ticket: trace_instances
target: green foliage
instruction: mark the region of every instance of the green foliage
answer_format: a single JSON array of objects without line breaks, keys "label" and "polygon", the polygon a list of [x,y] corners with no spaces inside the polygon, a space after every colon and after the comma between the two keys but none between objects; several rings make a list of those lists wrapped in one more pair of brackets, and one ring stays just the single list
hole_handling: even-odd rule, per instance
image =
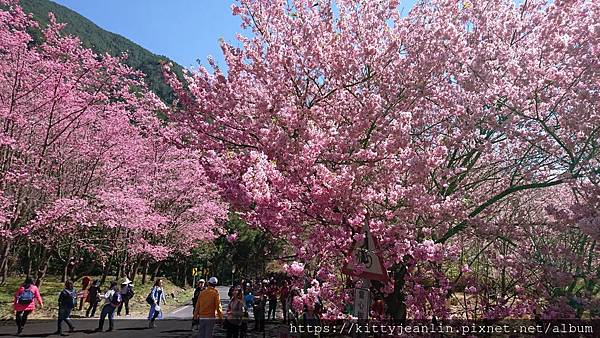
[{"label": "green foliage", "polygon": [[202,271],[206,269],[208,275],[215,275],[220,278],[223,282],[229,282],[232,278],[232,270],[235,266],[234,281],[244,277],[259,277],[263,276],[268,265],[271,261],[276,260],[282,254],[284,245],[279,241],[275,240],[272,235],[265,231],[251,228],[235,214],[230,214],[229,220],[225,226],[226,230],[230,233],[237,233],[238,237],[236,241],[230,242],[223,236],[210,243],[206,243],[193,250],[191,264]]},{"label": "green foliage", "polygon": [[[107,53],[114,56],[119,56],[125,53],[129,54],[125,63],[135,69],[143,72],[146,76],[146,81],[150,89],[166,102],[171,103],[174,98],[173,90],[166,84],[162,75],[161,63],[173,62],[173,70],[182,78],[182,67],[164,56],[154,54],[122,36],[105,30],[79,14],[65,7],[48,0],[21,0],[21,5],[24,11],[32,14],[35,20],[40,23],[40,27],[44,27],[49,23],[48,13],[53,12],[58,22],[65,23],[64,33],[79,37],[84,46],[90,48],[99,54]],[[32,32],[38,43],[41,38],[40,32]]]}]

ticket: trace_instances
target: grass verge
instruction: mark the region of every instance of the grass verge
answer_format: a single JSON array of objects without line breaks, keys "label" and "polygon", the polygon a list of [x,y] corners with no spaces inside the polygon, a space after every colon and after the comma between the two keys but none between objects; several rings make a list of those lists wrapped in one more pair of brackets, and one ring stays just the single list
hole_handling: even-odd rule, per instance
[{"label": "grass verge", "polygon": [[[52,319],[57,318],[58,312],[58,296],[64,285],[57,276],[48,276],[44,281],[40,290],[45,307],[42,311],[39,306],[29,318],[36,319]],[[182,288],[173,284],[167,279],[163,278],[163,287],[166,292],[166,304],[162,306],[164,314],[170,312],[190,302],[193,294],[193,287]],[[14,318],[13,303],[15,293],[18,287],[23,282],[23,277],[9,277],[4,285],[0,285],[0,320],[10,320]],[[135,296],[130,301],[130,313],[132,318],[146,318],[150,307],[145,300],[153,284],[148,278],[146,284],[139,283],[141,276],[137,276],[134,283]],[[89,304],[84,303],[83,309],[79,312],[78,307],[72,313],[73,318],[85,317],[85,311]],[[104,294],[112,279],[109,277],[105,283],[101,288]],[[98,317],[103,303],[99,304],[95,317]],[[80,280],[75,285],[78,292],[81,287]],[[89,276],[93,279],[100,279],[100,277]],[[124,316],[125,308],[120,315]]]}]

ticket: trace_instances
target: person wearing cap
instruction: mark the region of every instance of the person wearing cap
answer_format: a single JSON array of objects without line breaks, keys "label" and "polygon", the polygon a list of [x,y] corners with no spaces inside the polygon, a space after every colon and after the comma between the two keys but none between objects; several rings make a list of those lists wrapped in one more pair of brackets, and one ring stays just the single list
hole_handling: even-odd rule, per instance
[{"label": "person wearing cap", "polygon": [[208,287],[200,293],[196,305],[193,318],[199,320],[198,329],[198,338],[212,338],[217,316],[221,321],[223,318],[223,312],[219,293],[215,287],[218,283],[217,277],[211,277],[208,281]]},{"label": "person wearing cap", "polygon": [[[199,295],[205,288],[205,281],[204,279],[200,279],[197,283],[194,292],[193,296],[192,301],[193,310],[195,311],[195,309]],[[198,325],[198,320],[193,320],[192,323],[192,330],[196,329]]]},{"label": "person wearing cap", "polygon": [[198,298],[201,292],[206,288],[204,279],[200,279],[197,283],[195,288],[192,300],[192,305],[194,306],[194,310],[197,303]]},{"label": "person wearing cap", "polygon": [[126,315],[127,316],[129,316],[129,302],[131,298],[133,298],[134,293],[133,289],[133,285],[132,285],[130,280],[126,277],[122,280],[120,290],[121,296],[123,301],[122,302],[117,309],[117,316],[120,316],[124,304]]}]

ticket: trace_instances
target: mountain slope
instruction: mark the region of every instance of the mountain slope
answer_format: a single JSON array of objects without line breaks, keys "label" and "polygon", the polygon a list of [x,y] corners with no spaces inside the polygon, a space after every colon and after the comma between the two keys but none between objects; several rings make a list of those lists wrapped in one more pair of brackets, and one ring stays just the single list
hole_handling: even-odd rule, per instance
[{"label": "mountain slope", "polygon": [[170,87],[164,82],[161,67],[161,62],[173,62],[173,68],[180,76],[182,67],[164,56],[156,55],[122,36],[105,30],[101,28],[85,17],[63,6],[48,0],[20,0],[21,5],[25,12],[32,13],[35,19],[44,27],[48,22],[48,13],[53,12],[58,22],[67,24],[64,29],[65,33],[79,37],[84,46],[92,49],[97,53],[108,53],[116,57],[127,51],[128,57],[126,63],[130,66],[145,73],[148,85],[157,95],[167,102],[173,102],[173,93]]}]

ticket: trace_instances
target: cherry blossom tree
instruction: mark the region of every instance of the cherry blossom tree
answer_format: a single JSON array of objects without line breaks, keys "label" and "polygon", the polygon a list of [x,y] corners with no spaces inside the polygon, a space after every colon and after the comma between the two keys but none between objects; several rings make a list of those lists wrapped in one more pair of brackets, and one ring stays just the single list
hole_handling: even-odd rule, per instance
[{"label": "cherry blossom tree", "polygon": [[[362,241],[365,226],[379,240],[379,250],[392,277],[389,283],[376,286],[383,290],[393,318],[520,317],[544,313],[550,316],[573,316],[563,295],[534,291],[546,278],[564,267],[559,262],[572,264],[563,281],[552,284],[567,293],[584,266],[569,254],[570,244],[558,245],[568,238],[585,242],[578,258],[585,258],[589,280],[597,286],[599,265],[594,237],[598,224],[590,206],[594,199],[584,199],[572,187],[588,184],[599,168],[598,57],[600,31],[598,2],[588,1],[467,1],[434,0],[422,2],[403,16],[399,0],[271,1],[241,0],[231,7],[234,15],[239,15],[251,36],[239,35],[237,44],[222,43],[227,72],[210,59],[211,70],[202,67],[186,77],[186,86],[166,70],[170,83],[180,96],[171,119],[178,121],[183,145],[213,153],[206,171],[218,180],[225,197],[250,224],[287,240],[310,275],[319,276],[329,315],[339,316],[344,284],[339,268],[347,262],[353,244]],[[573,213],[569,220],[554,217],[551,209]],[[595,285],[583,298],[599,293]],[[527,271],[544,271],[524,278]],[[502,276],[499,286],[489,281]]]},{"label": "cherry blossom tree", "polygon": [[[63,267],[63,279],[87,258],[92,269],[97,263],[104,264],[105,277],[111,264],[119,266],[119,274],[134,273],[142,260],[161,261],[174,256],[185,255],[201,241],[209,240],[220,233],[220,225],[227,215],[227,205],[220,201],[216,186],[210,183],[201,166],[203,155],[199,151],[180,149],[170,141],[169,127],[157,117],[157,112],[164,112],[168,109],[145,85],[142,74],[122,64],[123,59],[94,53],[83,47],[77,38],[60,34],[62,25],[57,23],[51,13],[49,27],[38,27],[31,17],[24,13],[16,1],[2,0],[0,4],[0,102],[0,212],[2,261],[0,266],[5,278],[10,266],[23,263],[17,257],[26,256],[24,272],[33,273],[37,271],[38,281],[44,278],[51,260]],[[41,29],[43,41],[35,45],[29,31]]]}]

